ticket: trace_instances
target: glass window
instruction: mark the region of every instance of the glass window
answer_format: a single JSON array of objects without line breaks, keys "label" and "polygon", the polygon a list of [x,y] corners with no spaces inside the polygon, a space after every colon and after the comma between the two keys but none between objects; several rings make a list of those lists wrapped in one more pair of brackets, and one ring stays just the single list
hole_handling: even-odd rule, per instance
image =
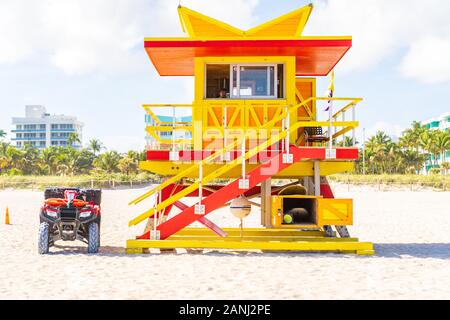
[{"label": "glass window", "polygon": [[207,64],[206,67],[206,81],[205,94],[206,98],[214,99],[229,98],[230,96],[230,64]]},{"label": "glass window", "polygon": [[[241,66],[240,69],[240,85],[239,94],[241,97],[256,96],[270,96],[270,74],[268,71],[269,68],[262,66]],[[273,80],[272,82],[272,88],[273,86]]]},{"label": "glass window", "polygon": [[210,99],[227,98],[262,98],[271,99],[284,98],[284,64],[278,64],[255,65],[235,64],[231,65],[225,64],[206,64],[206,71],[205,97]]},{"label": "glass window", "polygon": [[246,65],[239,65],[233,69],[237,71],[233,73],[233,97],[240,98],[274,98],[283,97],[274,90],[278,83],[277,73],[277,66],[273,65],[264,65],[258,66]]}]

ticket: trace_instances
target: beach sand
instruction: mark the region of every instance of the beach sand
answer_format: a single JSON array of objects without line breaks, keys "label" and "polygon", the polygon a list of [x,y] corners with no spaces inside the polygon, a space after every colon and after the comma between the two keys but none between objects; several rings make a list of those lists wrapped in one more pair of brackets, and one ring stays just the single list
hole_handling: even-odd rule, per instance
[{"label": "beach sand", "polygon": [[[125,255],[123,248],[126,240],[142,233],[143,225],[138,228],[127,228],[127,222],[141,212],[149,203],[129,208],[127,203],[144,192],[144,189],[103,191],[102,247],[98,255],[85,255],[86,247],[83,243],[61,243],[51,249],[51,255],[40,256],[37,252],[38,214],[44,192],[12,190],[0,191],[0,299],[450,299],[450,193],[426,191],[417,192],[403,191],[379,192],[367,187],[352,187],[349,193],[346,185],[334,185],[335,197],[355,198],[355,226],[349,228],[352,236],[375,243],[376,255],[371,257],[331,254],[274,253],[215,251],[206,251],[202,254],[175,253],[167,254]],[[225,209],[210,215],[211,219],[224,227],[237,227],[240,222]],[[246,227],[259,226],[258,208],[253,208],[252,215],[244,221]],[[5,206],[9,207],[12,225],[3,225]]]}]

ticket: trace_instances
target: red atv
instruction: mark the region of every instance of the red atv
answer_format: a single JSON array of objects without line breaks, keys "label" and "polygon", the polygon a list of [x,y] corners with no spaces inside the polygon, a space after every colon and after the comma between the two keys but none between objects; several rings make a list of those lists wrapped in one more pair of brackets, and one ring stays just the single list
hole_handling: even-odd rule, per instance
[{"label": "red atv", "polygon": [[101,190],[84,190],[77,188],[49,188],[45,190],[45,202],[41,209],[40,218],[38,249],[40,254],[47,254],[50,247],[54,245],[56,241],[60,240],[65,241],[72,241],[79,240],[88,244],[88,253],[97,253],[100,247],[101,197]]}]

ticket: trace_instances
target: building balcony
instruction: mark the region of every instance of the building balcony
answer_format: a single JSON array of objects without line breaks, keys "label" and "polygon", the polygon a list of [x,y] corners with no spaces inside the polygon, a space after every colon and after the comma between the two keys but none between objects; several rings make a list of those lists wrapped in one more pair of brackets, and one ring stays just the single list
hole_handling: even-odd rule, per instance
[{"label": "building balcony", "polygon": [[33,133],[46,132],[46,129],[19,129],[21,130],[14,129],[16,130],[11,130],[12,133]]},{"label": "building balcony", "polygon": [[68,137],[51,137],[51,139],[49,140],[54,141],[66,141],[70,138]]},{"label": "building balcony", "polygon": [[51,129],[51,132],[71,132],[71,133],[76,131],[76,130],[72,128],[73,129]]},{"label": "building balcony", "polygon": [[10,140],[15,141],[44,141],[45,143],[46,139],[45,137],[23,137],[21,138],[13,138]]}]

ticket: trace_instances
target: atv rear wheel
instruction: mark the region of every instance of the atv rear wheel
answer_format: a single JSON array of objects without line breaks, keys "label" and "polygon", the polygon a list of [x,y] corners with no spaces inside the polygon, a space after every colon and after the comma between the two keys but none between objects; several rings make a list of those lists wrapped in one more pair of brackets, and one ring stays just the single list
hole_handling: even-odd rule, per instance
[{"label": "atv rear wheel", "polygon": [[94,222],[93,222],[89,224],[88,231],[88,253],[91,254],[98,253],[99,248],[100,244],[100,232],[98,223]]},{"label": "atv rear wheel", "polygon": [[86,197],[86,201],[89,202],[93,202],[95,206],[96,205],[100,205],[101,203],[102,194],[102,190],[98,189],[87,189],[89,190],[85,190],[84,193]]},{"label": "atv rear wheel", "polygon": [[38,246],[38,250],[39,254],[47,254],[49,251],[49,224],[46,222],[44,222],[40,224],[39,231]]}]

